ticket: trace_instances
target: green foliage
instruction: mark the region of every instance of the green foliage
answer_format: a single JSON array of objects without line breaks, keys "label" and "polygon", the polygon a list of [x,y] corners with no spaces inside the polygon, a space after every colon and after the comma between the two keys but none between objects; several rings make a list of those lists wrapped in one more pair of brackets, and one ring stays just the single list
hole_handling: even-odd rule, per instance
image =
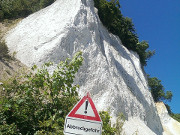
[{"label": "green foliage", "polygon": [[8,54],[9,52],[7,45],[6,46],[5,42],[1,42],[0,40],[0,60],[4,60],[7,59],[5,60],[10,59],[10,55]]},{"label": "green foliage", "polygon": [[180,114],[178,112],[177,114],[172,112],[170,106],[167,104],[165,104],[165,105],[167,109],[168,113],[171,117],[179,122],[180,122]]},{"label": "green foliage", "polygon": [[48,6],[54,2],[56,0],[40,0],[39,5],[40,3],[40,7],[41,9]]},{"label": "green foliage", "polygon": [[18,134],[18,133],[15,123],[9,125],[7,124],[0,125],[0,134],[3,135],[14,135]]},{"label": "green foliage", "polygon": [[0,3],[0,19],[9,19],[21,17],[24,17],[45,7],[53,3],[56,0],[1,0]]},{"label": "green foliage", "polygon": [[152,57],[155,53],[155,51],[145,51],[149,48],[149,44],[145,41],[141,41],[143,42],[138,42],[136,47],[136,51],[139,55],[140,59],[142,65],[146,66],[147,64],[147,60]]},{"label": "green foliage", "polygon": [[169,105],[167,104],[165,104],[167,110],[169,115],[173,114]]},{"label": "green foliage", "polygon": [[101,118],[103,122],[103,128],[102,135],[122,135],[122,131],[123,131],[122,127],[123,127],[125,120],[125,118],[123,114],[124,113],[120,113],[118,117],[117,118],[116,123],[112,126],[114,127],[112,127],[110,119],[112,117],[108,114],[110,113],[106,111],[102,111],[99,113]]},{"label": "green foliage", "polygon": [[111,123],[110,118],[111,118],[108,112],[106,111],[102,111],[99,113],[101,118],[103,122],[103,128],[102,135],[115,135],[116,131],[116,128],[112,127],[111,128]]},{"label": "green foliage", "polygon": [[151,93],[155,102],[157,102],[163,100],[171,101],[172,97],[173,96],[171,91],[166,91],[166,92],[165,94],[165,90],[162,84],[161,85],[161,80],[157,80],[159,79],[155,77],[151,78],[149,75],[148,77],[148,82]]},{"label": "green foliage", "polygon": [[172,98],[173,95],[171,91],[167,91],[165,95],[165,99],[169,101],[170,102]]},{"label": "green foliage", "polygon": [[75,56],[72,60],[68,59],[64,62],[60,62],[57,67],[51,75],[48,71],[47,68],[53,64],[51,63],[47,63],[43,65],[41,69],[37,69],[37,66],[33,66],[34,73],[31,72],[20,77],[13,78],[11,81],[5,82],[3,84],[0,91],[1,92],[0,99],[0,134],[30,134],[28,135],[34,134],[38,135],[45,134],[62,134],[64,125],[64,119],[67,114],[78,100],[78,95],[76,89],[80,86],[76,85],[73,85],[73,81],[78,70],[83,60],[81,51],[75,55]]},{"label": "green foliage", "polygon": [[152,52],[147,50],[149,47],[148,43],[144,41],[140,42],[139,42],[137,34],[131,19],[127,17],[123,17],[123,16],[120,10],[120,5],[118,0],[113,0],[109,1],[105,0],[94,0],[95,6],[98,10],[98,14],[104,26],[112,33],[118,36],[121,40],[124,46],[128,48],[130,50],[137,52],[140,57],[141,64],[144,66],[148,65],[147,64],[147,61],[150,57],[154,55],[154,51]]},{"label": "green foliage", "polygon": [[173,114],[175,113],[171,114],[171,117],[179,122],[180,122],[180,114]]},{"label": "green foliage", "polygon": [[[147,60],[155,53],[147,50],[149,46],[149,45],[143,41],[144,42],[140,43],[139,42],[138,37],[131,19],[123,16],[121,13],[120,9],[120,5],[118,0],[111,0],[110,2],[106,0],[94,0],[95,5],[98,9],[98,13],[101,20],[104,25],[109,31],[118,36],[119,36],[124,46],[125,46],[129,49],[134,51],[137,52],[140,57],[140,60],[143,66],[146,66],[147,62]],[[12,19],[21,17],[25,17],[30,14],[39,10],[53,3],[56,0],[1,0],[0,3],[0,20],[8,19]]]}]

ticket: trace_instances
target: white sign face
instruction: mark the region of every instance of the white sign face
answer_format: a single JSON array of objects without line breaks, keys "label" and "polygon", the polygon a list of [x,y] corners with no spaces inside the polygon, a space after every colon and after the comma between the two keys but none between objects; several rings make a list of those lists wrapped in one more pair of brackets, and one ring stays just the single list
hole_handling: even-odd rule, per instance
[{"label": "white sign face", "polygon": [[64,134],[67,135],[101,135],[102,129],[102,122],[100,117],[90,96],[89,92],[87,95],[88,96],[84,96],[71,111],[66,117],[65,121],[64,130]]},{"label": "white sign face", "polygon": [[[88,107],[86,103],[89,101],[87,99],[80,107],[76,112],[75,114],[77,114],[89,116],[95,117],[95,115],[92,108],[91,104],[89,102]],[[86,108],[86,112],[85,110]]]},{"label": "white sign face", "polygon": [[72,118],[67,118],[66,120],[64,132],[65,135],[101,135],[101,131],[102,125],[100,122],[95,122],[78,119]]}]

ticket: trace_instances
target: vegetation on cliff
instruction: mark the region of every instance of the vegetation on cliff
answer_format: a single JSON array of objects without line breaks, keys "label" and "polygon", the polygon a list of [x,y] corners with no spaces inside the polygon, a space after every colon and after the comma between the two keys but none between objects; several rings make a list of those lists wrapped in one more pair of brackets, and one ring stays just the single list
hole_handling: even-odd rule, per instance
[{"label": "vegetation on cliff", "polygon": [[30,14],[39,10],[53,3],[56,0],[1,0],[0,3],[0,20],[9,19],[13,19],[21,17],[25,17]]},{"label": "vegetation on cliff", "polygon": [[[33,134],[37,135],[52,134],[63,134],[64,122],[66,116],[79,99],[76,89],[80,86],[76,85],[73,85],[73,81],[78,70],[81,65],[83,60],[82,53],[78,52],[72,60],[67,59],[59,64],[51,75],[48,71],[48,67],[53,65],[50,63],[46,63],[39,69],[35,66],[32,67],[33,72],[27,74],[23,74],[19,77],[15,77],[10,80],[4,82],[0,86],[0,134],[6,134],[10,135],[19,134],[27,134],[31,135]],[[122,114],[118,116],[117,123],[112,128],[110,118],[109,112],[103,111],[99,113],[104,124],[102,132],[103,135],[114,135],[118,133],[122,132],[122,127],[124,123],[124,118]]]},{"label": "vegetation on cliff", "polygon": [[47,69],[52,63],[45,63],[41,69],[39,69],[35,66],[32,68],[34,71],[17,78],[17,77],[2,83],[4,84],[0,88],[0,133],[5,134],[20,134],[18,133],[25,134],[52,134],[50,133],[62,134],[64,123],[64,119],[67,114],[72,108],[74,104],[78,101],[78,95],[76,89],[80,86],[76,85],[73,85],[73,80],[77,71],[82,63],[83,59],[80,51],[71,61],[68,59],[64,62],[60,62],[53,74],[50,74]]},{"label": "vegetation on cliff", "polygon": [[120,5],[119,0],[113,0],[109,1],[105,0],[94,0],[95,6],[98,10],[98,14],[100,19],[103,24],[109,31],[110,32],[118,36],[121,40],[123,45],[130,50],[137,52],[138,56],[139,55],[142,66],[146,66],[147,65],[147,61],[150,57],[154,55],[155,52],[154,51],[146,50],[150,47],[149,46],[148,42],[144,41],[140,42],[133,23],[131,19],[127,17],[123,17],[123,16],[120,10]]},{"label": "vegetation on cliff", "polygon": [[171,116],[173,118],[179,122],[180,122],[180,114],[178,113],[179,114],[172,113]]},{"label": "vegetation on cliff", "polygon": [[170,106],[167,104],[165,104],[165,105],[167,109],[168,113],[171,117],[179,122],[180,122],[180,114],[178,113],[173,113],[171,110]]},{"label": "vegetation on cliff", "polygon": [[119,135],[123,134],[123,128],[122,128],[124,124],[125,120],[125,118],[123,114],[124,113],[120,113],[117,118],[116,121],[116,122],[113,126],[112,128],[111,120],[110,120],[111,118],[108,111],[101,111],[100,114],[100,116],[102,120],[103,124],[102,135]]},{"label": "vegetation on cliff", "polygon": [[[73,79],[81,64],[83,59],[80,52],[71,61],[68,59],[64,62],[60,63],[52,75],[48,73],[47,69],[52,63],[46,63],[40,70],[35,66],[33,67],[34,73],[29,73],[18,78],[15,78],[8,82],[4,82],[2,86],[0,86],[0,133],[15,134],[21,133],[22,134],[62,134],[64,122],[64,118],[78,100],[77,89],[79,85],[73,85]],[[121,14],[119,1],[113,0],[109,1],[103,0],[94,0],[95,5],[98,9],[98,13],[101,20],[105,27],[112,33],[120,37],[124,46],[138,53],[142,65],[147,66],[147,61],[155,52],[147,50],[149,48],[149,44],[145,41],[140,42],[131,19],[126,17]],[[2,0],[0,3],[0,19],[12,19],[20,17],[24,17],[34,12],[51,4],[55,0],[31,0],[33,1],[25,0]],[[148,81],[151,93],[155,102],[163,100],[171,101],[172,97],[172,91],[166,91],[160,81],[156,77],[152,78],[148,77]],[[103,134],[114,134],[121,131],[122,125],[113,127],[111,127],[109,112],[101,112],[100,114],[103,121]],[[4,42],[0,42],[0,60],[11,57],[8,54],[8,49]],[[177,120],[180,120],[180,115],[171,113],[171,116]]]},{"label": "vegetation on cliff", "polygon": [[[119,0],[94,0],[95,6],[98,10],[98,14],[104,26],[112,33],[118,36],[121,40],[124,46],[131,50],[135,51],[139,55],[142,66],[146,66],[147,64],[147,60],[155,54],[155,51],[146,50],[150,47],[149,46],[148,42],[144,41],[140,42],[133,23],[131,19],[123,16],[120,10],[120,5]],[[151,78],[152,77],[148,76],[148,80],[149,88],[152,94],[153,98],[155,102],[162,101],[162,100],[171,101],[173,95],[171,91],[165,91],[165,90],[159,79],[155,77]]]},{"label": "vegetation on cliff", "polygon": [[174,94],[170,91],[165,90],[164,86],[161,84],[161,80],[160,80],[156,77],[150,77],[148,74],[148,83],[150,91],[155,102],[164,101],[165,101],[165,105],[167,109],[169,115],[176,120],[180,122],[180,114],[176,113],[178,114],[172,112],[171,109],[171,108],[166,102],[166,101],[170,102],[172,99],[173,95]]},{"label": "vegetation on cliff", "polygon": [[[101,20],[105,27],[112,33],[120,37],[121,40],[124,46],[125,46],[129,49],[134,51],[138,53],[141,62],[143,66],[147,66],[147,61],[153,54],[154,56],[154,51],[146,50],[149,48],[149,44],[145,41],[139,42],[138,37],[131,19],[123,16],[121,13],[120,9],[120,5],[118,0],[111,0],[110,2],[106,0],[94,0],[95,5],[98,9],[98,13]],[[9,19],[13,19],[21,17],[25,17],[30,14],[39,10],[53,3],[56,0],[34,0],[28,1],[30,0],[4,0],[0,1],[0,20]]]},{"label": "vegetation on cliff", "polygon": [[148,82],[150,90],[152,94],[153,98],[155,102],[166,100],[167,101],[171,101],[173,95],[171,91],[165,91],[165,89],[163,85],[161,84],[161,80],[159,80],[159,79],[155,77],[150,77],[148,74]]}]

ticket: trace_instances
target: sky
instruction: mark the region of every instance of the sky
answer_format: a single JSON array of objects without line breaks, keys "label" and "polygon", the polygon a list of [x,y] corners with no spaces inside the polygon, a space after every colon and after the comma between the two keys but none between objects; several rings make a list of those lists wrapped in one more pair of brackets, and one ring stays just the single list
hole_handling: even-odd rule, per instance
[{"label": "sky", "polygon": [[134,25],[140,41],[145,40],[149,42],[150,50],[155,50],[155,55],[148,61],[148,65],[145,68],[146,73],[153,77],[157,77],[161,82],[165,89],[165,90],[169,90],[173,92],[173,97],[171,103],[167,102],[171,107],[172,111],[175,113],[180,113],[180,0],[120,0],[121,10],[123,15],[132,19]]}]

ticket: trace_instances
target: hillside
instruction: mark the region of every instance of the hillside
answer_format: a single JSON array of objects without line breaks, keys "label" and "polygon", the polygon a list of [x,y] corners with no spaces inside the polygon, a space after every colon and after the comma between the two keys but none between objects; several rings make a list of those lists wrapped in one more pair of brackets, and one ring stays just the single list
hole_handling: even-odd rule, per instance
[{"label": "hillside", "polygon": [[[81,97],[88,91],[90,92],[98,110],[110,110],[112,118],[113,124],[121,111],[125,115],[126,119],[124,127],[124,131],[127,135],[131,135],[138,132],[138,135],[155,135],[153,134],[162,135],[163,133],[163,129],[157,110],[150,92],[148,91],[148,87],[146,75],[142,69],[139,57],[135,52],[129,50],[123,46],[121,40],[116,36],[108,32],[108,31],[103,25],[98,17],[97,10],[94,6],[93,0],[78,0],[74,1],[68,0],[64,1],[62,0],[58,0],[51,5],[29,16],[18,23],[16,27],[9,31],[5,37],[5,40],[10,50],[10,54],[16,53],[15,57],[28,67],[35,65],[41,66],[45,62],[52,61],[57,64],[60,60],[63,60],[68,57],[72,57],[77,51],[82,51],[84,59],[83,65],[77,75],[74,83],[81,85],[78,92]],[[53,66],[50,70],[54,70]]]}]

